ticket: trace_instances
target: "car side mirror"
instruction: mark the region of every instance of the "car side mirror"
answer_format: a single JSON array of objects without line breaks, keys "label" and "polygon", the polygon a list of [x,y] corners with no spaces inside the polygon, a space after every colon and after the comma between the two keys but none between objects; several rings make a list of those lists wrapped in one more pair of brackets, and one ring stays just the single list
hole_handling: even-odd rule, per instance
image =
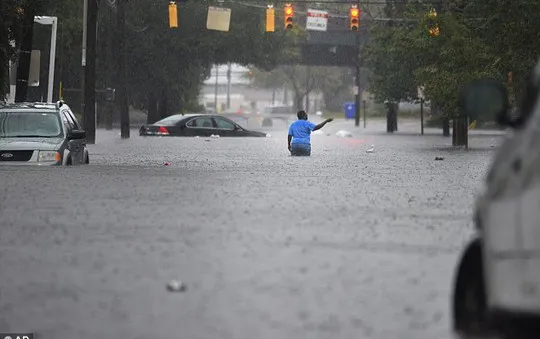
[{"label": "car side mirror", "polygon": [[511,115],[509,107],[508,92],[505,86],[499,81],[492,79],[482,79],[469,83],[463,90],[460,99],[460,104],[463,112],[472,120],[480,119],[485,120],[493,120],[503,126],[514,126],[514,119]]},{"label": "car side mirror", "polygon": [[85,139],[86,137],[86,132],[83,130],[73,130],[69,133],[68,138],[68,139],[73,140]]}]

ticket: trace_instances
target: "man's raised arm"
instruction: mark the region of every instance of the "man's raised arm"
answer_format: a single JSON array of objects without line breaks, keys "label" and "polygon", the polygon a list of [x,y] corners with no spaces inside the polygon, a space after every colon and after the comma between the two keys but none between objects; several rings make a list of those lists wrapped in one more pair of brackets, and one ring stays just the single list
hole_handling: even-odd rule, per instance
[{"label": "man's raised arm", "polygon": [[313,130],[314,131],[321,129],[323,127],[329,122],[333,121],[333,118],[328,118],[330,119],[327,119],[321,123],[315,126]]}]

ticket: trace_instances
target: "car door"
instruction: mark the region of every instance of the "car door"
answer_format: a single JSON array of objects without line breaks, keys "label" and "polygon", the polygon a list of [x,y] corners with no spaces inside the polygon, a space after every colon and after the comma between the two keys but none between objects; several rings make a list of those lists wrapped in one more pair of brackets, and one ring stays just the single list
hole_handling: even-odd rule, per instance
[{"label": "car door", "polygon": [[[84,155],[84,149],[86,145],[86,141],[83,139],[72,139],[74,140],[67,139],[67,148],[70,154],[72,163],[73,165],[78,164],[82,164]],[[81,126],[75,120],[71,115],[69,111],[63,110],[61,113],[67,121],[69,128],[67,137],[69,138],[69,136],[73,130],[80,130]]]},{"label": "car door", "polygon": [[[71,118],[74,123],[76,129],[82,131],[84,130],[84,128],[80,122],[77,119],[74,113],[68,108],[66,110],[68,114]],[[82,139],[78,140],[80,146],[81,160],[80,158],[81,163],[84,163],[85,158],[84,160],[85,153],[87,146],[86,138]]]},{"label": "car door", "polygon": [[212,117],[200,116],[201,117],[196,117],[190,120],[186,124],[186,136],[192,136],[209,137],[213,134],[218,133],[213,120]]},{"label": "car door", "polygon": [[522,306],[524,310],[535,312],[540,312],[540,99],[540,87],[537,87],[536,93],[534,98],[535,104],[530,108],[533,112],[529,121],[526,126],[526,132],[525,149],[520,159],[519,180],[520,195],[519,196],[519,222],[521,227],[520,240],[521,257],[523,261],[524,274],[520,282],[524,302]]},{"label": "car door", "polygon": [[483,236],[483,253],[486,278],[486,286],[488,293],[488,302],[490,307],[507,309],[519,307],[521,300],[521,294],[517,282],[524,272],[523,262],[520,257],[521,245],[521,228],[519,212],[520,194],[519,183],[521,160],[525,149],[524,142],[526,135],[525,130],[515,129],[498,151],[497,155],[487,176],[487,190],[479,207],[482,223],[480,230]]},{"label": "car door", "polygon": [[241,136],[237,129],[237,125],[233,122],[228,119],[221,117],[214,117],[213,119],[215,124],[217,127],[217,134],[223,137],[226,137]]}]

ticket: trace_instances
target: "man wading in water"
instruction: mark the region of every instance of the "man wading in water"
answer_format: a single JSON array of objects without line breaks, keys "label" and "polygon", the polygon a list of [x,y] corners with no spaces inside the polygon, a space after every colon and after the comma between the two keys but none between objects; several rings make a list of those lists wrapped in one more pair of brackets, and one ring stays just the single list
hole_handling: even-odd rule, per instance
[{"label": "man wading in water", "polygon": [[302,110],[297,113],[298,120],[292,123],[289,128],[288,137],[288,148],[292,156],[310,156],[311,152],[310,136],[311,132],[321,129],[323,127],[329,122],[333,121],[333,118],[328,119],[317,125],[307,120],[308,118],[307,113]]}]

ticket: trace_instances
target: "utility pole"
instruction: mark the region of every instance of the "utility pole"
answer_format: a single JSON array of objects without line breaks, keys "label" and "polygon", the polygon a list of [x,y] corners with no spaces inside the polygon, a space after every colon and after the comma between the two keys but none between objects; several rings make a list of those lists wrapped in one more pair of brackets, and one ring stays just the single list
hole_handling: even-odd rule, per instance
[{"label": "utility pole", "polygon": [[17,68],[15,102],[23,102],[27,100],[28,81],[29,77],[33,37],[34,15],[34,11],[33,6],[29,5],[29,6],[24,7],[24,11],[23,34],[20,46]]},{"label": "utility pole", "polygon": [[80,93],[81,97],[80,96],[81,104],[81,112],[83,119],[83,126],[86,126],[85,105],[84,91],[85,81],[87,50],[87,30],[88,8],[88,0],[84,0],[83,9],[83,28],[82,45],[82,49],[81,54],[82,52],[81,67],[81,89]]},{"label": "utility pole", "polygon": [[227,109],[230,109],[231,103],[231,97],[230,99],[231,91],[231,63],[228,63],[227,78]]},{"label": "utility pole", "polygon": [[219,65],[218,64],[214,64],[215,70],[215,89],[214,98],[215,112],[218,113],[218,69]]},{"label": "utility pole", "polygon": [[[356,36],[356,46],[355,79],[355,85],[356,89],[355,98],[355,127],[358,127],[360,123],[360,111],[361,113],[360,104],[360,100],[361,88],[360,90],[361,83],[360,79],[361,67],[360,69],[361,63],[361,51],[360,28],[360,23],[357,28],[359,29],[355,32]],[[357,8],[360,9],[360,0],[357,0]],[[359,24],[360,22],[360,13],[359,15]]]},{"label": "utility pole", "polygon": [[118,39],[117,43],[119,55],[118,60],[117,91],[118,89],[117,103],[120,114],[121,134],[121,139],[126,139],[130,137],[130,130],[129,111],[127,93],[127,66],[126,43],[126,27],[125,6],[126,0],[117,0],[117,25]]},{"label": "utility pole", "polygon": [[86,134],[86,140],[88,144],[95,144],[96,134],[96,100],[95,89],[96,67],[96,50],[97,28],[97,13],[98,9],[97,2],[100,0],[85,0],[85,13],[83,45],[83,65],[84,75],[82,84],[83,88],[83,109],[84,123]]}]

